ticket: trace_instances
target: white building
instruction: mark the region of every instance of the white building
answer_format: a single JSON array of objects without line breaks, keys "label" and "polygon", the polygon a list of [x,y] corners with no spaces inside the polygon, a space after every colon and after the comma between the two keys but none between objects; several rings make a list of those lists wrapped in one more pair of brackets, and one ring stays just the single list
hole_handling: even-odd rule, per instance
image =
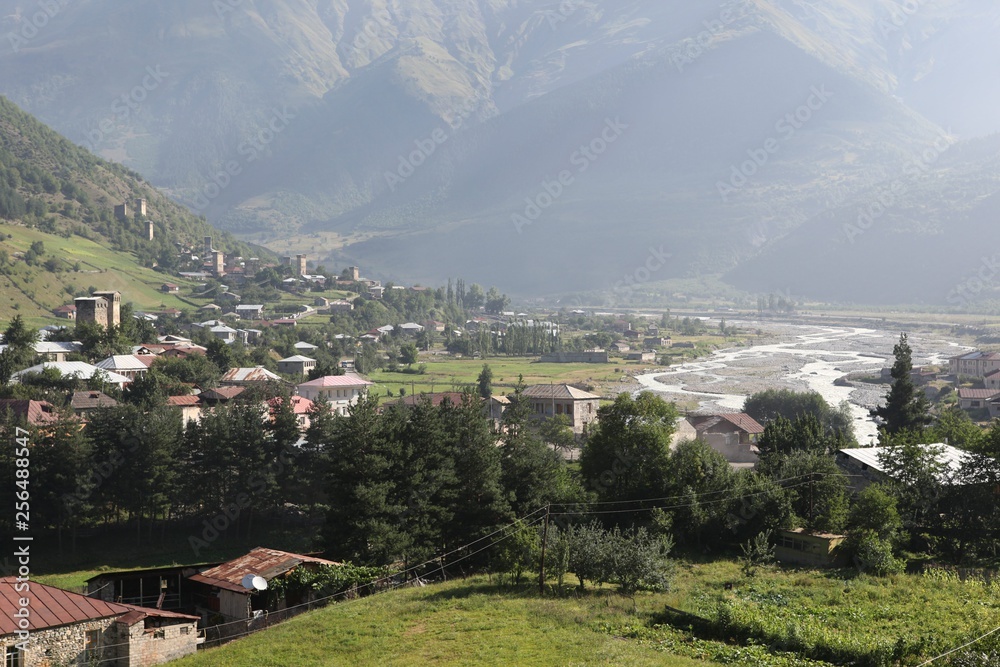
[{"label": "white building", "polygon": [[330,403],[332,411],[346,416],[349,407],[357,403],[359,398],[373,383],[356,374],[347,374],[339,376],[327,376],[297,385],[298,395],[315,402],[322,396]]}]

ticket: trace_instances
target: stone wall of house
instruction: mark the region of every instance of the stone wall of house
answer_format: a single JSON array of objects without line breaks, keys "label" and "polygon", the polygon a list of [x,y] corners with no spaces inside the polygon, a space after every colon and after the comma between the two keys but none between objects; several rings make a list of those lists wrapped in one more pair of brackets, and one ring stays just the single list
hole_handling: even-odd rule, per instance
[{"label": "stone wall of house", "polygon": [[[59,667],[82,664],[86,643],[86,632],[96,630],[101,632],[100,644],[102,648],[101,659],[109,662],[102,662],[102,667],[124,667],[127,663],[113,660],[120,655],[119,649],[127,648],[119,645],[120,641],[114,618],[107,618],[31,632],[27,649],[23,655],[23,664],[29,667]],[[5,652],[7,646],[19,643],[16,636],[0,637],[1,650]]]},{"label": "stone wall of house", "polygon": [[129,650],[129,667],[150,667],[183,657],[196,652],[198,634],[196,621],[155,627],[146,628],[143,623],[137,623],[129,628],[122,627],[123,641],[127,641]]}]

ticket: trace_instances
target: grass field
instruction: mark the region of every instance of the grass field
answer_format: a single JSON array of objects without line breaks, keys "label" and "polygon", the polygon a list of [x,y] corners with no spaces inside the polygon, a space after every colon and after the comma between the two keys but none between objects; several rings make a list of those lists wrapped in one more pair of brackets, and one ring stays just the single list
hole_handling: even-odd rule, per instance
[{"label": "grass field", "polygon": [[535,357],[521,358],[458,359],[440,355],[422,355],[419,364],[426,364],[426,372],[422,374],[380,370],[370,374],[369,379],[376,383],[376,391],[382,396],[389,390],[398,397],[400,388],[405,388],[406,394],[460,390],[464,386],[475,384],[484,364],[488,364],[492,370],[494,390],[511,390],[521,375],[526,385],[548,383],[570,383],[594,387],[596,394],[604,386],[628,381],[627,374],[652,369],[656,366],[629,363],[619,360],[606,364],[574,364],[538,363]]},{"label": "grass field", "polygon": [[[577,593],[573,587],[540,599],[532,586],[502,589],[484,577],[393,591],[312,611],[275,628],[178,662],[179,667],[260,665],[264,667],[330,665],[651,665],[684,666],[727,664],[767,667],[914,665],[1000,625],[1000,586],[943,575],[904,575],[883,579],[853,576],[849,572],[765,569],[754,579],[744,578],[735,562],[680,565],[672,591],[625,598],[605,589]],[[705,621],[704,626],[664,613],[671,608],[693,614]]]},{"label": "grass field", "polygon": [[[79,236],[66,238],[19,226],[0,224],[0,231],[5,237],[0,243],[0,247],[9,253],[11,265],[0,278],[0,290],[5,297],[0,305],[0,321],[7,321],[19,313],[30,325],[37,326],[59,321],[49,312],[54,308],[72,301],[71,292],[93,286],[100,290],[116,290],[123,293],[123,303],[133,303],[138,310],[153,310],[191,307],[182,298],[158,291],[166,280],[184,286],[186,282],[138,265],[130,254],[110,250]],[[53,274],[41,266],[28,267],[23,261],[14,259],[14,252],[26,252],[35,241],[42,241],[45,249],[43,260],[52,257],[60,260],[61,271]],[[77,263],[80,271],[72,270]]]},{"label": "grass field", "polygon": [[499,591],[482,578],[423,588],[400,590],[336,605],[295,618],[282,625],[221,648],[211,649],[174,663],[178,667],[292,666],[377,665],[384,667],[418,665],[620,665],[682,667],[710,666],[718,663],[668,655],[648,645],[622,640],[598,629],[600,621],[617,618],[632,604],[624,599],[587,596],[577,599],[539,599],[534,596]]}]

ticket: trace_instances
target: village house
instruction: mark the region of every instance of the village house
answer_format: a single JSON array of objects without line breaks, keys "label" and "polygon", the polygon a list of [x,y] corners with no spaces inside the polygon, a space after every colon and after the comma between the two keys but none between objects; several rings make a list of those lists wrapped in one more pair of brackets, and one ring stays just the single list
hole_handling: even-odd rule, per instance
[{"label": "village house", "polygon": [[229,386],[210,389],[201,392],[198,397],[204,405],[210,408],[220,404],[225,404],[235,399],[246,390],[246,386]]},{"label": "village house", "polygon": [[126,377],[131,381],[146,374],[156,356],[146,355],[142,358],[135,355],[114,355],[96,363],[97,367],[103,370],[120,374]]},{"label": "village house", "polygon": [[631,347],[629,343],[623,341],[619,341],[614,343],[610,346],[611,350],[618,353],[626,353],[630,351]]},{"label": "village house", "polygon": [[64,362],[44,362],[13,374],[12,382],[19,381],[21,377],[31,374],[39,374],[48,369],[58,371],[63,378],[74,377],[81,380],[89,380],[96,374],[102,375],[104,380],[112,384],[123,386],[129,382],[129,378],[115,372],[106,371],[88,363],[72,361]]},{"label": "village house", "polygon": [[[255,575],[269,583],[287,575],[300,567],[313,570],[320,566],[339,566],[339,563],[319,558],[258,547],[247,554],[190,576],[189,581],[197,585],[194,594],[196,608],[207,620],[207,625],[231,624],[227,628],[235,628],[231,623],[235,621],[251,621],[261,617],[264,613],[273,614],[312,601],[316,596],[309,590],[289,590],[276,602],[272,596],[263,595],[257,590],[245,586],[243,582],[246,575]],[[246,626],[241,627],[235,626],[236,632],[246,632]]]},{"label": "village house", "polygon": [[297,385],[297,394],[314,402],[322,396],[330,405],[331,411],[339,414],[346,415],[350,406],[355,405],[362,393],[374,384],[357,374],[349,373],[341,376],[327,376]]},{"label": "village house", "polygon": [[29,424],[33,426],[39,426],[53,422],[58,419],[58,414],[54,405],[46,401],[41,401],[25,399],[0,399],[0,416],[7,414],[20,422]]},{"label": "village house", "polygon": [[996,370],[984,376],[984,384],[986,389],[990,389],[1000,391],[1000,370]]},{"label": "village house", "polygon": [[336,312],[349,312],[354,310],[354,305],[352,302],[345,300],[331,300],[327,305],[329,312],[333,313]]},{"label": "village house", "polygon": [[283,374],[290,375],[295,375],[301,377],[308,375],[309,371],[317,367],[317,360],[301,355],[295,355],[278,361],[278,371]]},{"label": "village house", "polygon": [[307,354],[312,353],[319,349],[319,347],[313,344],[303,341],[301,341],[294,344],[293,348],[299,353]]},{"label": "village house", "polygon": [[412,322],[400,324],[399,329],[402,334],[408,336],[413,336],[423,331],[424,331],[424,326]]},{"label": "village house", "polygon": [[823,568],[834,567],[843,563],[838,547],[847,539],[845,535],[822,533],[809,533],[802,529],[779,531],[775,542],[775,558],[779,563]]},{"label": "village house", "polygon": [[35,353],[46,361],[66,362],[68,356],[74,354],[78,354],[82,352],[82,344],[78,342],[39,341],[34,347]]},{"label": "village house", "polygon": [[180,286],[176,284],[168,282],[161,285],[160,291],[164,293],[176,293],[180,291]]},{"label": "village house", "polygon": [[75,320],[76,318],[76,305],[64,305],[53,309],[52,313],[56,316],[62,319]]},{"label": "village house", "polygon": [[[0,581],[0,640],[6,667],[54,667],[58,665],[107,665],[111,667],[148,667],[177,659],[196,652],[199,641],[197,626],[200,617],[157,609],[104,601],[31,581],[29,595],[19,589],[16,577],[5,577]],[[29,622],[30,640],[18,646],[22,641],[18,635],[21,598],[28,600],[27,615]]]},{"label": "village house", "polygon": [[237,336],[237,330],[230,327],[224,324],[219,323],[209,328],[209,332],[215,337],[226,343],[231,343],[235,341]]},{"label": "village house", "polygon": [[118,401],[100,391],[77,391],[72,394],[70,404],[75,414],[85,418],[92,411],[103,408],[114,407],[118,405]]},{"label": "village house", "polygon": [[636,361],[642,363],[655,363],[656,357],[656,352],[647,350],[645,351],[634,351],[626,353],[624,358],[628,361]]},{"label": "village house", "polygon": [[[310,414],[315,403],[301,396],[291,396],[291,402],[292,410],[297,422],[300,431],[304,433],[309,428],[311,421]],[[274,397],[267,402],[270,415],[273,417],[274,413],[279,409],[283,402],[283,397]]]},{"label": "village house", "polygon": [[966,376],[982,378],[991,373],[1000,369],[1000,353],[990,353],[975,351],[949,358],[949,373],[954,376]]},{"label": "village house", "polygon": [[256,383],[274,381],[282,381],[279,375],[272,372],[261,366],[249,368],[231,368],[224,374],[220,380],[220,386],[244,386]]},{"label": "village house", "polygon": [[958,393],[959,407],[964,410],[975,410],[989,407],[989,403],[1000,396],[1000,389],[959,388]]},{"label": "village house", "polygon": [[166,405],[178,409],[181,413],[182,422],[185,426],[190,422],[200,423],[203,400],[199,395],[183,395],[181,396],[171,396],[167,398]]},{"label": "village house", "polygon": [[[855,491],[859,492],[873,483],[882,483],[891,479],[881,458],[890,450],[884,447],[842,449],[837,452],[836,462],[850,477],[850,484]],[[940,467],[939,482],[948,485],[965,483],[961,476],[961,468],[971,454],[947,444],[937,443],[918,445],[931,453]]]},{"label": "village house", "polygon": [[582,435],[590,424],[597,420],[597,412],[600,405],[600,396],[582,390],[567,384],[553,384],[551,385],[533,385],[526,388],[522,395],[529,403],[531,413],[538,418],[550,418],[560,415],[566,415],[570,421],[570,425],[575,435]]},{"label": "village house", "polygon": [[236,306],[236,312],[242,320],[259,320],[263,319],[264,313],[264,306],[259,304],[247,304]]},{"label": "village house", "polygon": [[746,413],[728,413],[714,415],[689,416],[688,420],[695,428],[698,438],[720,453],[732,464],[738,467],[753,466],[759,459],[756,443],[758,438],[764,431],[764,427]]}]

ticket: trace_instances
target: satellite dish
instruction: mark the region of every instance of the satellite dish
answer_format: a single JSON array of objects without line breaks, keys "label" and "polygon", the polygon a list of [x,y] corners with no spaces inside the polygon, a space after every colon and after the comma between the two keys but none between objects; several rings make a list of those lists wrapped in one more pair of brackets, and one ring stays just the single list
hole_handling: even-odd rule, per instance
[{"label": "satellite dish", "polygon": [[254,588],[253,581],[256,575],[252,574],[247,574],[241,579],[241,584],[244,588],[249,590]]},{"label": "satellite dish", "polygon": [[252,579],[252,586],[255,590],[262,591],[268,589],[268,584],[267,580],[262,577],[258,576],[254,576]]}]

